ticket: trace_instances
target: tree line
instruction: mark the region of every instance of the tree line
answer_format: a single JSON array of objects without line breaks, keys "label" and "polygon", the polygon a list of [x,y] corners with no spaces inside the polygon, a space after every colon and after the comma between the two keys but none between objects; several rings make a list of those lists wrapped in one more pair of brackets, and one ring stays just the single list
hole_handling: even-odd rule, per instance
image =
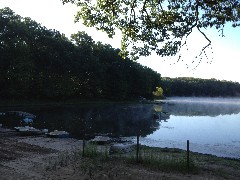
[{"label": "tree line", "polygon": [[198,96],[219,97],[231,97],[240,96],[240,84],[236,82],[228,81],[222,81],[214,79],[204,79],[188,77],[171,78],[167,77],[163,77],[162,79],[161,77],[161,87],[163,88],[165,97],[166,96]]},{"label": "tree line", "polygon": [[0,10],[0,98],[23,99],[53,99],[66,98],[95,99],[102,98],[106,99],[123,100],[135,98],[142,96],[148,98],[152,98],[154,89],[160,85],[160,74],[127,58],[123,59],[118,55],[121,50],[112,48],[110,45],[95,41],[84,32],[79,32],[71,35],[70,39],[56,30],[48,29],[30,18],[24,18],[16,14],[9,8],[4,8]]}]

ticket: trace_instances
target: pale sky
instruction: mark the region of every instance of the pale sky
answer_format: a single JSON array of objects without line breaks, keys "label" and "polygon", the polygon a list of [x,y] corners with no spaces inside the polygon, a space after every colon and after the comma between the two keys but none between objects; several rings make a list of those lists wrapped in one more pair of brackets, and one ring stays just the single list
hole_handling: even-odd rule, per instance
[{"label": "pale sky", "polygon": [[[182,59],[176,63],[178,57],[159,57],[155,55],[148,57],[143,57],[138,61],[143,65],[147,66],[160,73],[162,77],[194,77],[207,79],[212,78],[223,80],[227,80],[240,82],[240,28],[233,28],[229,25],[225,30],[225,38],[220,37],[218,31],[213,29],[209,30],[205,30],[205,32],[212,42],[212,49],[207,50],[208,61],[206,57],[203,57],[202,62],[195,70],[196,64],[195,56],[199,54],[202,47],[207,43],[203,37],[198,31],[194,31],[192,35],[189,38],[187,42],[188,51],[186,51],[186,45],[181,52]],[[94,28],[86,28],[80,23],[74,23],[74,16],[78,8],[73,5],[69,4],[62,5],[61,0],[0,0],[0,8],[9,7],[17,14],[23,17],[29,17],[49,29],[55,29],[63,33],[68,37],[72,34],[78,31],[85,31],[96,41],[100,41],[104,43],[110,44],[115,48],[119,48],[121,38],[119,35],[114,37],[114,39],[109,39],[106,34],[95,30]],[[191,62],[195,59],[194,63]]]}]

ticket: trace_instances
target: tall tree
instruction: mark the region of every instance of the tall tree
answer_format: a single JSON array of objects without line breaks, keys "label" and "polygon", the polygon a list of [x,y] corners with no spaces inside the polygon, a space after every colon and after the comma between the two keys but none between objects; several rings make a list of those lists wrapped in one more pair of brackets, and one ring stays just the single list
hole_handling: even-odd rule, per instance
[{"label": "tall tree", "polygon": [[105,45],[99,42],[95,43],[93,39],[84,32],[79,32],[71,36],[71,40],[67,39],[65,35],[55,30],[49,30],[29,18],[23,18],[15,13],[9,8],[0,9],[0,97],[28,99],[29,98],[51,98],[55,99],[64,98],[75,98],[92,99],[101,98],[118,100],[123,99],[134,98],[140,96],[151,96],[152,89],[159,85],[160,75],[150,69],[128,59],[123,60],[118,54],[120,50],[112,48],[110,45]]}]

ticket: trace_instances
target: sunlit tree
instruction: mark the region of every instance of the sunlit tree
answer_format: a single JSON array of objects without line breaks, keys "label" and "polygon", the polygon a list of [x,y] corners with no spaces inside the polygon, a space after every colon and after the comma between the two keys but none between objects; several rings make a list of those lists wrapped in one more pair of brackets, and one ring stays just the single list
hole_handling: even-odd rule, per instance
[{"label": "sunlit tree", "polygon": [[155,96],[155,97],[160,99],[164,97],[163,94],[163,89],[160,87],[156,87],[156,90],[151,93]]}]

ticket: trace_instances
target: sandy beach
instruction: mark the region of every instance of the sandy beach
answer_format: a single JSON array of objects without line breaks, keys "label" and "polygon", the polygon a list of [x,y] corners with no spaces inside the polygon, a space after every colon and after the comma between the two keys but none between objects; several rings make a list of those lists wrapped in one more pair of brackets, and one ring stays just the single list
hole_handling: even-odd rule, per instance
[{"label": "sandy beach", "polygon": [[192,173],[170,172],[150,168],[141,164],[132,164],[118,158],[111,158],[105,161],[88,158],[71,158],[74,157],[81,156],[82,141],[80,140],[69,138],[51,138],[44,136],[28,136],[22,137],[18,136],[12,131],[6,131],[1,128],[0,139],[0,180],[14,180],[18,179],[22,180],[31,179],[70,179],[74,180],[81,179],[239,179],[240,177],[239,167],[240,163],[238,160],[228,160],[207,155],[200,155],[198,161],[199,171]]},{"label": "sandy beach", "polygon": [[71,151],[75,151],[79,150],[82,146],[82,141],[74,139],[68,138],[58,139],[54,138],[50,138],[43,136],[23,136],[25,137],[16,136],[13,131],[8,131],[4,133],[2,132],[0,135],[0,179],[7,179],[5,180],[12,179],[49,179],[47,173],[46,169],[50,159],[54,159],[54,158],[58,157],[59,153],[64,152]]}]

